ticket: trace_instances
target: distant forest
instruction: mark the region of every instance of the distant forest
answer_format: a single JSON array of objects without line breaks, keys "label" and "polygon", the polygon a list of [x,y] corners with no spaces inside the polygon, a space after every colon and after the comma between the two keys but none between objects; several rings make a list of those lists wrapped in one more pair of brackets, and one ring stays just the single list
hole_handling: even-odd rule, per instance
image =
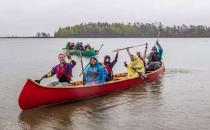
[{"label": "distant forest", "polygon": [[169,38],[188,38],[193,37],[197,38],[202,37],[210,37],[210,27],[202,25],[188,25],[190,26],[183,24],[183,25],[165,26],[160,23],[142,23],[138,22],[132,23],[115,23],[100,22],[96,23],[82,23],[78,25],[73,26],[61,27],[55,32],[54,37],[59,38],[149,38],[156,37],[159,31],[160,30],[161,30],[160,37]]}]

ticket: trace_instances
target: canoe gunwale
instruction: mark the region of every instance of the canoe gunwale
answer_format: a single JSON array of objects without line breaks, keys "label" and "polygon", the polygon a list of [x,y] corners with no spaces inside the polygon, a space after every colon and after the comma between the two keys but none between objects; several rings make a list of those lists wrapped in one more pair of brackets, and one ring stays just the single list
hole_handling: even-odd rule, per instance
[{"label": "canoe gunwale", "polygon": [[[133,80],[138,78],[140,77],[130,78],[126,78],[128,77],[124,78],[123,80],[117,80],[106,82],[102,84],[88,85],[82,85],[70,86],[62,87],[58,87],[52,86],[54,87],[49,86],[45,86],[37,83],[32,80],[33,79],[27,79],[29,80],[35,84],[38,86],[36,87],[39,87],[51,89],[71,89],[69,88],[73,89],[82,88],[94,87],[98,86],[99,87],[115,83],[124,81],[128,81]],[[147,73],[146,74],[146,75],[150,75],[155,73],[161,70],[164,66],[164,64],[162,63],[160,68],[154,71],[150,71]],[[124,73],[120,73],[113,76],[115,76],[123,74],[127,74],[126,72]],[[78,81],[76,82],[80,82],[82,81]]]},{"label": "canoe gunwale", "polygon": [[[86,57],[90,57],[95,55],[95,51],[96,51],[93,47],[91,50],[87,51],[81,51],[82,56]],[[80,56],[80,50],[72,50],[66,49],[66,51],[68,51],[71,55],[75,55]]]}]

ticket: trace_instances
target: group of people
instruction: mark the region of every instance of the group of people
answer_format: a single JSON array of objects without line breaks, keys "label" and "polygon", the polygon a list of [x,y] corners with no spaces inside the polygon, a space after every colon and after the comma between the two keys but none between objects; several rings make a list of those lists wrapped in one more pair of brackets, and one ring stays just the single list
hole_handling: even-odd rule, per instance
[{"label": "group of people", "polygon": [[[148,61],[146,63],[146,51],[145,51],[143,57],[140,52],[137,52],[136,55],[131,54],[128,48],[127,51],[130,57],[130,62],[128,65],[127,62],[124,62],[124,66],[127,67],[128,77],[128,78],[132,78],[139,77],[144,80],[145,79],[147,79],[147,76],[144,74],[148,71],[152,71],[156,70],[161,67],[161,62],[163,50],[157,39],[155,46],[152,49],[150,53],[147,57]],[[147,45],[149,44],[146,44],[146,48],[145,50],[147,50]]]},{"label": "group of people", "polygon": [[91,47],[89,43],[88,43],[84,46],[83,47],[83,42],[77,42],[76,44],[73,42],[67,42],[66,47],[66,49],[73,50],[77,50],[86,51],[90,51],[91,49]]},{"label": "group of people", "polygon": [[103,63],[99,63],[99,62],[96,57],[91,57],[89,64],[87,68],[86,70],[85,68],[84,75],[85,79],[84,83],[87,84],[99,84],[109,81],[113,79],[113,73],[112,69],[113,67],[117,62],[119,51],[118,49],[115,56],[115,57],[113,61],[111,61],[111,57],[108,55],[107,54],[104,58],[104,62]]},{"label": "group of people", "polygon": [[[117,62],[119,50],[116,53],[116,55],[113,61],[111,61],[111,57],[108,55],[107,54],[104,58],[104,62],[102,63],[99,62],[96,57],[91,57],[87,67],[84,71],[84,81],[83,81],[85,85],[95,84],[99,84],[112,80],[113,76],[112,68]],[[57,79],[59,80],[55,82],[51,82],[48,86],[66,86],[70,85],[72,76],[72,70],[76,64],[76,60],[74,59],[69,55],[68,55],[66,51],[65,53],[61,53],[58,55],[58,59],[60,63],[52,68],[52,70],[43,76],[42,76],[40,80],[36,80],[36,82],[40,83],[43,79],[51,77],[54,75],[56,75]],[[66,57],[68,58],[69,62],[65,61]]]},{"label": "group of people", "polygon": [[[127,68],[128,78],[133,78],[138,77],[142,79],[143,80],[147,79],[146,75],[145,74],[146,71],[153,71],[157,69],[161,66],[161,61],[163,50],[157,39],[155,46],[152,49],[150,53],[147,58],[148,60],[147,64],[145,60],[146,56],[146,50],[143,57],[140,52],[138,52],[134,55],[130,53],[129,48],[126,49],[128,54],[130,58],[130,63],[124,62],[124,66]],[[118,59],[119,49],[117,49],[116,54],[114,60],[111,60],[111,58],[109,55],[105,55],[103,63],[100,63],[96,57],[91,57],[87,67],[83,72],[84,79],[83,80],[84,85],[102,84],[113,79],[113,72],[112,70]],[[58,58],[60,63],[54,67],[51,71],[46,74],[39,80],[36,81],[40,83],[40,81],[46,78],[53,77],[51,76],[56,75],[58,82],[53,82],[48,86],[55,86],[59,85],[66,86],[70,85],[72,76],[72,70],[75,65],[76,65],[76,61],[71,56],[66,53],[59,53]],[[65,58],[67,57],[69,61],[70,62],[66,62]],[[147,44],[146,47],[147,49]]]}]

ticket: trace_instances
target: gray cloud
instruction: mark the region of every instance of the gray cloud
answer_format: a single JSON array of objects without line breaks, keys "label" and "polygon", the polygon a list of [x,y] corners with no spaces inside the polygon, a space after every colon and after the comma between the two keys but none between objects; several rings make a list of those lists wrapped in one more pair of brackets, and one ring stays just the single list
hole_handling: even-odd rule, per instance
[{"label": "gray cloud", "polygon": [[210,10],[210,0],[175,0],[177,1],[171,0],[20,0],[16,1],[12,0],[8,0],[6,1],[0,0],[0,36],[14,35],[29,36],[41,31],[48,32],[52,34],[57,30],[59,26],[63,26],[72,25],[78,24],[82,22],[99,22],[97,21],[105,22],[103,21],[112,22],[137,22],[135,21],[144,22],[157,22],[161,21],[164,25],[183,24],[194,24],[196,25],[201,24],[210,26],[210,16],[209,18]]}]

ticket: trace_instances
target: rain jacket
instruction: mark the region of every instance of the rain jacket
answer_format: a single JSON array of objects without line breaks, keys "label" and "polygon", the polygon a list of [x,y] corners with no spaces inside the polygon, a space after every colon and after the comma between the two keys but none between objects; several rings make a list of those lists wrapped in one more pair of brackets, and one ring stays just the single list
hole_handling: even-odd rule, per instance
[{"label": "rain jacket", "polygon": [[76,64],[75,60],[70,58],[69,59],[70,62],[69,63],[65,63],[62,68],[60,64],[59,64],[53,67],[51,71],[47,74],[47,77],[51,77],[56,74],[57,78],[58,78],[59,82],[68,82],[70,83],[72,75],[72,69]]},{"label": "rain jacket", "polygon": [[84,73],[85,75],[85,85],[88,84],[101,84],[105,82],[105,77],[106,79],[107,73],[106,68],[98,63],[98,60],[96,60],[96,64],[95,66],[91,66],[89,62],[89,64],[87,68]]},{"label": "rain jacket", "polygon": [[128,78],[131,78],[138,77],[140,73],[144,73],[145,71],[144,64],[142,60],[140,59],[135,55],[134,57],[134,61],[130,61],[130,62],[127,66]]}]

